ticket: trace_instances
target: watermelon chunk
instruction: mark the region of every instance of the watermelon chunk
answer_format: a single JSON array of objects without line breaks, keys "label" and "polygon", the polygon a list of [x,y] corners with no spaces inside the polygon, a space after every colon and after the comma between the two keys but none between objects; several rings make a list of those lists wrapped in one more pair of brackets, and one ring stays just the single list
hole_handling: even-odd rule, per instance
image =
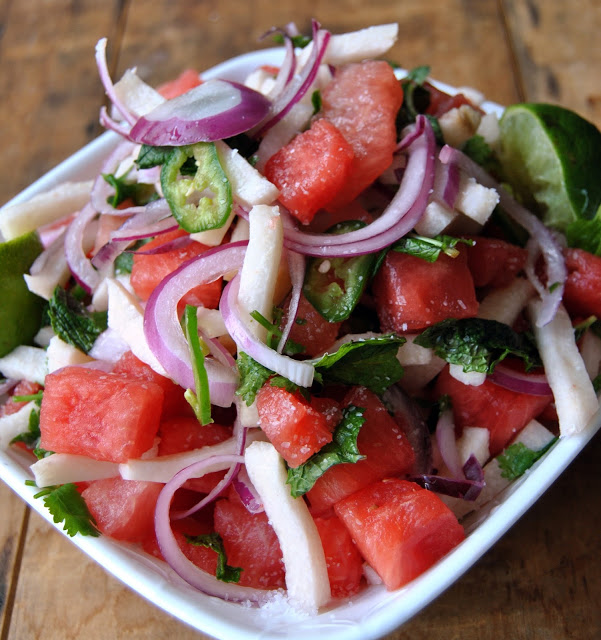
[{"label": "watermelon chunk", "polygon": [[267,383],[257,392],[257,405],[260,426],[278,452],[291,467],[296,467],[303,463],[326,444],[332,441],[332,432],[324,415],[316,409],[299,394],[292,393],[282,388],[273,386]]},{"label": "watermelon chunk", "polygon": [[480,237],[475,237],[473,246],[467,246],[466,250],[469,269],[476,287],[490,286],[494,288],[508,286],[526,264],[528,253],[526,249],[499,239]]},{"label": "watermelon chunk", "polygon": [[308,130],[298,135],[287,145],[283,147],[270,158],[265,167],[264,174],[280,191],[280,201],[302,224],[308,224],[320,208],[325,207],[346,183],[350,171],[353,158],[353,150],[344,137],[332,123],[321,119],[314,122]]},{"label": "watermelon chunk", "polygon": [[162,410],[164,393],[162,388],[155,383],[126,377],[122,375],[74,366],[68,366],[46,376],[44,394],[40,412],[41,447],[50,451],[83,455],[96,459],[119,463],[139,457],[153,446]]},{"label": "watermelon chunk", "polygon": [[376,307],[382,330],[403,333],[419,330],[448,318],[464,318],[476,316],[478,307],[473,279],[467,264],[467,254],[463,246],[454,259],[442,253],[435,262],[431,263],[421,258],[391,250],[387,255],[373,282],[373,291],[376,301]]},{"label": "watermelon chunk", "polygon": [[157,498],[163,487],[161,483],[126,480],[119,477],[93,481],[83,490],[82,495],[100,531],[104,534],[118,540],[133,542],[142,542],[154,535],[154,514]]},{"label": "watermelon chunk", "polygon": [[363,556],[379,575],[389,590],[397,589],[423,573],[465,538],[464,530],[452,512],[437,495],[410,482],[395,478],[378,481],[338,502],[334,509],[351,534]]},{"label": "watermelon chunk", "polygon": [[280,546],[276,535],[267,518],[266,513],[251,514],[242,504],[226,500],[219,500],[215,505],[214,518],[215,530],[222,538],[229,565],[242,568],[239,585],[265,589],[285,588],[285,573]]},{"label": "watermelon chunk", "polygon": [[353,149],[354,154],[351,170],[344,186],[327,205],[328,209],[335,210],[353,201],[357,196],[389,167],[392,161],[397,139],[396,126],[396,117],[403,101],[403,92],[391,66],[386,62],[373,60],[347,65],[338,69],[333,79],[322,91],[322,116],[336,126]]},{"label": "watermelon chunk", "polygon": [[376,394],[363,387],[355,387],[347,394],[343,402],[343,406],[354,405],[364,409],[365,421],[359,432],[357,441],[359,452],[367,457],[355,463],[339,464],[330,468],[318,479],[313,487],[307,494],[312,513],[318,515],[325,513],[341,499],[376,481],[389,476],[411,473],[414,464],[415,454],[405,434],[388,412]]},{"label": "watermelon chunk", "polygon": [[601,318],[601,258],[581,249],[570,248],[565,251],[566,266],[568,270],[568,275],[564,290],[563,303],[570,314],[583,317],[594,315]]}]

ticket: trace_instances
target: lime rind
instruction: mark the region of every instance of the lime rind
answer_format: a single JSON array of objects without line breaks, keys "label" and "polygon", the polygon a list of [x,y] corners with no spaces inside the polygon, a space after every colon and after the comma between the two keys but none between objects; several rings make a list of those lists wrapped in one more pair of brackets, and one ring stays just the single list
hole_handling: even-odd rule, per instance
[{"label": "lime rind", "polygon": [[601,134],[595,126],[571,111],[555,105],[526,103],[507,107],[500,121],[501,136],[499,156],[504,175],[522,201],[540,215],[546,224],[564,231],[576,221],[594,219],[601,204]]}]

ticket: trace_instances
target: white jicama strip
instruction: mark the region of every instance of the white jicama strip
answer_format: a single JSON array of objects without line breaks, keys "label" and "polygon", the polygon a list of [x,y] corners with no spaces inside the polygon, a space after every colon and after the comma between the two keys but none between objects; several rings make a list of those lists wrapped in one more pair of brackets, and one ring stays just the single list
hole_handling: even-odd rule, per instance
[{"label": "white jicama strip", "polygon": [[484,383],[487,374],[484,372],[477,372],[475,371],[465,372],[462,365],[450,364],[449,367],[449,373],[453,378],[466,385],[473,386],[479,386]]},{"label": "white jicama strip", "polygon": [[86,456],[64,453],[56,453],[41,459],[31,465],[30,469],[34,475],[37,487],[44,487],[74,482],[91,481],[115,477],[119,475],[119,464],[111,462],[96,460]]},{"label": "white jicama strip", "polygon": [[480,225],[484,225],[499,202],[500,198],[496,190],[479,184],[473,177],[461,172],[459,191],[455,201],[454,208],[478,223]]},{"label": "white jicama strip", "polygon": [[528,306],[537,345],[544,367],[548,382],[553,392],[561,436],[568,436],[584,430],[592,417],[599,407],[598,399],[575,341],[574,330],[569,316],[563,305],[560,305],[553,319],[544,326],[538,326],[542,303],[538,299],[530,302]]},{"label": "white jicama strip", "polygon": [[0,211],[0,233],[7,241],[57,220],[82,208],[89,200],[93,182],[88,180],[80,182],[69,182],[63,183],[48,191],[37,195],[25,202],[6,206]]},{"label": "white jicama strip", "polygon": [[530,281],[524,278],[515,278],[511,284],[503,288],[492,290],[480,303],[477,316],[481,318],[495,320],[506,324],[512,326],[528,302],[532,299],[536,292]]},{"label": "white jicama strip", "polygon": [[316,526],[303,498],[293,498],[290,494],[290,489],[286,482],[287,474],[283,460],[270,442],[256,442],[247,448],[245,455],[246,470],[263,504],[267,515],[280,543],[285,567],[288,595],[292,603],[314,613],[331,599],[331,594],[324,552]]},{"label": "white jicama strip", "polygon": [[26,404],[18,411],[14,413],[0,417],[0,450],[7,450],[12,439],[19,435],[28,431],[29,427],[29,418],[32,410],[38,411],[37,405],[33,401]]},{"label": "white jicama strip", "polygon": [[421,235],[432,237],[442,233],[448,229],[458,217],[460,215],[455,211],[450,209],[444,205],[431,200],[428,204],[421,218],[415,226],[416,232]]},{"label": "white jicama strip", "polygon": [[487,461],[490,456],[489,446],[490,438],[490,433],[488,429],[480,427],[464,427],[462,435],[457,441],[457,448],[461,464],[464,465],[472,454],[473,454],[482,466]]},{"label": "white jicama strip", "polygon": [[[283,227],[278,206],[272,207],[264,205],[257,205],[251,209],[249,216],[249,223],[250,237],[240,274],[240,286],[238,298],[239,306],[243,313],[249,314],[255,310],[260,313],[271,322],[274,295],[282,252],[283,242]],[[262,341],[265,341],[266,329],[248,315],[248,325],[255,336]]]},{"label": "white jicama strip", "polygon": [[85,364],[90,362],[94,359],[73,346],[63,341],[57,336],[53,336],[46,351],[47,357],[47,372],[51,373],[66,366],[79,365]]},{"label": "white jicama strip", "polygon": [[323,62],[328,64],[337,65],[353,62],[359,62],[366,59],[377,58],[387,52],[396,42],[398,34],[398,23],[389,23],[391,24],[375,25],[358,31],[341,34],[332,35],[326,49]]},{"label": "white jicama strip", "polygon": [[230,182],[234,199],[241,204],[250,207],[261,204],[272,204],[279,196],[279,189],[258,171],[235,149],[230,148],[227,144],[221,141],[216,141],[215,144],[220,162]]},{"label": "white jicama strip", "polygon": [[[217,456],[236,454],[238,444],[236,438],[231,438],[220,443],[181,453],[173,454],[146,459],[133,459],[119,465],[119,473],[123,479],[166,483],[180,470],[192,464]],[[259,430],[247,432],[246,441],[248,443],[264,437],[263,433]],[[223,466],[210,470],[215,471],[231,467],[231,462]]]},{"label": "white jicama strip", "polygon": [[440,127],[445,141],[450,145],[459,148],[470,138],[475,134],[481,120],[481,113],[469,105],[464,104],[459,107],[452,108],[441,116],[439,120]]},{"label": "white jicama strip", "polygon": [[422,365],[430,363],[434,356],[433,350],[413,343],[418,334],[412,335],[405,334],[404,336],[407,341],[399,349],[397,353],[397,359],[401,365],[405,366],[410,365]]},{"label": "white jicama strip", "polygon": [[131,112],[137,116],[141,116],[148,113],[160,104],[165,103],[165,98],[153,88],[138,77],[135,69],[128,69],[114,86],[114,90],[119,99],[124,103]]},{"label": "white jicama strip", "polygon": [[64,234],[59,237],[35,261],[31,269],[34,273],[23,275],[28,288],[32,292],[47,300],[51,299],[57,285],[64,286],[68,281],[71,275],[64,250]]},{"label": "white jicama strip", "polygon": [[143,329],[144,314],[142,309],[135,298],[125,288],[120,282],[114,279],[107,278],[108,302],[108,327],[114,331],[128,345],[135,356],[150,366],[153,370],[161,375],[168,377],[165,371],[149,348]]},{"label": "white jicama strip", "polygon": [[0,359],[0,372],[7,378],[19,380],[25,380],[38,383],[43,385],[47,369],[47,360],[46,351],[40,348],[24,345],[17,347],[5,356]]},{"label": "white jicama strip", "polygon": [[48,347],[50,341],[55,334],[51,326],[45,326],[41,327],[37,334],[33,337],[33,342],[37,345],[44,348]]}]

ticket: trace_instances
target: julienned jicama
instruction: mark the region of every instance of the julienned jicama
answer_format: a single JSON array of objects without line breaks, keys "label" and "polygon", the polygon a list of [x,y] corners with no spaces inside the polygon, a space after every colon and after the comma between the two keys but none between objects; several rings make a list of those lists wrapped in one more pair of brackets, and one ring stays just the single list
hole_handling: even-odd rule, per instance
[{"label": "julienned jicama", "polygon": [[[31,468],[39,496],[70,535],[104,535],[134,544],[167,562],[187,582],[207,594],[260,605],[282,590],[294,606],[313,613],[378,581],[395,590],[424,572],[464,540],[463,518],[492,499],[540,458],[558,438],[582,431],[598,407],[596,387],[600,367],[601,265],[596,217],[601,201],[598,176],[591,181],[587,210],[580,210],[557,144],[548,145],[556,180],[551,201],[516,184],[521,203],[499,184],[516,174],[515,159],[533,163],[511,128],[471,89],[451,95],[431,81],[424,66],[405,73],[381,59],[396,41],[397,25],[383,25],[334,36],[316,22],[306,38],[290,27],[270,31],[284,43],[280,67],[256,67],[247,78],[207,78],[189,70],[156,91],[130,70],[114,85],[106,68],[104,39],[96,47],[98,70],[113,110],[101,109],[101,123],[117,134],[113,150],[91,182],[64,184],[27,202],[5,207],[0,216],[2,281],[16,282],[0,315],[2,326],[15,327],[0,344],[0,370],[4,376],[0,437],[4,449],[23,448],[37,457]],[[584,126],[575,114],[557,107],[528,105],[517,118],[535,119],[539,141],[562,139],[536,118],[542,109],[553,108],[566,129]],[[592,143],[578,160],[590,166],[601,145]],[[562,202],[560,219],[544,210]],[[30,324],[17,322],[25,310]]]}]

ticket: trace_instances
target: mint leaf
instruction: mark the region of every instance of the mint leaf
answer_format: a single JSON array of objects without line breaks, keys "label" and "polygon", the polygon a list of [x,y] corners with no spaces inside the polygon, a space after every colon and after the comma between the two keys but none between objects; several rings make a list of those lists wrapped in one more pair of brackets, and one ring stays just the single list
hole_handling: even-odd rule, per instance
[{"label": "mint leaf", "polygon": [[412,68],[408,73],[404,81],[411,81],[418,85],[422,85],[426,80],[431,71],[431,67],[427,65],[423,65]]},{"label": "mint leaf", "polygon": [[405,338],[393,335],[376,337],[360,341],[342,344],[334,354],[326,354],[314,362],[318,376],[324,383],[336,383],[365,386],[377,394],[383,393],[386,389],[400,380],[403,374],[403,370],[396,356],[400,346],[406,342]]},{"label": "mint leaf", "polygon": [[96,339],[107,327],[107,312],[89,312],[83,304],[61,287],[57,286],[54,291],[53,297],[49,300],[48,309],[48,314],[52,328],[60,339],[86,353],[90,351]]},{"label": "mint leaf", "polygon": [[24,443],[27,447],[32,448],[36,446],[41,436],[39,424],[40,424],[39,409],[32,409],[29,415],[28,426],[28,430],[12,438],[10,445],[19,442]]},{"label": "mint leaf", "polygon": [[500,166],[496,157],[492,149],[481,135],[477,134],[467,140],[462,147],[462,151],[478,164],[484,168],[487,172],[498,175],[500,171]]},{"label": "mint leaf", "polygon": [[127,199],[131,199],[135,205],[143,205],[147,204],[156,197],[156,192],[153,185],[140,183],[131,183],[126,181],[126,175],[118,178],[112,174],[101,174],[105,181],[114,189],[115,193],[107,198],[108,203],[115,208]]},{"label": "mint leaf", "polygon": [[502,477],[512,481],[524,474],[541,456],[548,451],[558,438],[554,438],[544,447],[538,451],[534,451],[526,446],[524,443],[518,442],[511,445],[501,454],[497,458],[498,463],[502,471]]},{"label": "mint leaf", "polygon": [[439,235],[432,238],[416,235],[410,235],[402,238],[391,247],[394,251],[411,255],[421,258],[429,262],[435,262],[442,252],[451,257],[455,257],[460,253],[456,247],[459,242],[470,246],[473,245],[473,240],[462,238],[457,238],[446,235]]},{"label": "mint leaf", "polygon": [[214,550],[218,555],[218,559],[216,573],[216,578],[224,582],[235,583],[239,582],[242,568],[237,567],[233,567],[227,564],[227,558],[222,539],[220,535],[216,533],[193,536],[186,535],[186,540],[192,545],[205,547]]},{"label": "mint leaf", "polygon": [[471,371],[491,373],[499,362],[510,354],[523,360],[526,371],[542,365],[533,339],[527,334],[519,334],[506,324],[492,320],[477,318],[466,318],[464,319],[448,319],[431,326],[420,334],[414,342],[420,346],[433,349],[436,355],[452,364],[461,365],[466,373]]},{"label": "mint leaf", "polygon": [[318,452],[313,455],[304,463],[295,468],[288,468],[287,484],[291,486],[291,495],[296,498],[303,495],[312,488],[317,480],[331,467],[343,463],[354,463],[364,458],[360,453],[357,446],[357,438],[361,427],[365,421],[363,415],[364,409],[351,405],[343,409],[343,416],[334,433],[332,442],[326,445]]},{"label": "mint leaf", "polygon": [[248,406],[251,406],[255,400],[256,394],[274,372],[265,367],[244,352],[240,351],[237,358],[237,365],[240,377],[240,383],[235,395],[240,396]]},{"label": "mint leaf", "polygon": [[84,500],[73,483],[69,483],[56,487],[48,487],[36,494],[35,498],[42,497],[45,505],[52,515],[55,523],[63,523],[63,528],[70,537],[78,534],[98,537],[100,534]]}]

